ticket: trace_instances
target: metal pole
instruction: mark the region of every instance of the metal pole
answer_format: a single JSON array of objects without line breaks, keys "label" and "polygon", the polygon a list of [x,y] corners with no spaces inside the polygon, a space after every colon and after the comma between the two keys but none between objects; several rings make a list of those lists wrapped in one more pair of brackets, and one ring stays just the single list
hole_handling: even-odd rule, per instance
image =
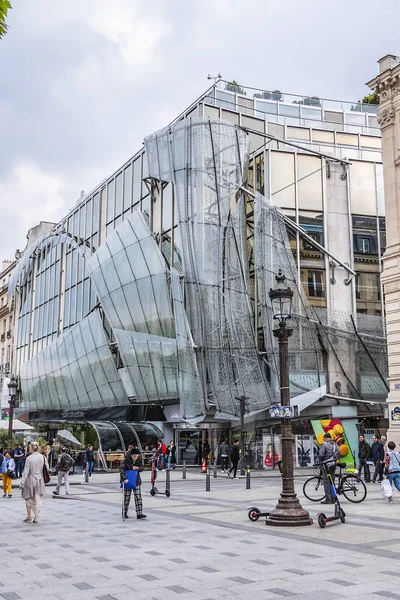
[{"label": "metal pole", "polygon": [[240,461],[240,475],[245,476],[244,455],[244,449],[245,429],[244,420],[246,404],[247,397],[242,396],[237,398],[240,403],[240,426],[241,430],[240,437],[240,450],[241,454]]},{"label": "metal pole", "polygon": [[213,469],[213,478],[217,478],[217,466],[216,462],[214,462]]},{"label": "metal pole", "polygon": [[207,463],[206,478],[206,492],[210,492],[210,467],[209,463]]},{"label": "metal pole", "polygon": [[275,452],[274,433],[274,426],[271,426],[271,443],[272,461],[272,465],[273,471],[276,467],[275,466],[275,458],[274,460]]},{"label": "metal pole", "polygon": [[182,474],[182,479],[186,479],[186,462],[184,459],[183,463]]},{"label": "metal pole", "polygon": [[170,490],[170,472],[169,468],[166,472],[166,491],[169,490]]},{"label": "metal pole", "polygon": [[13,445],[12,443],[13,421],[14,410],[15,400],[15,396],[11,396],[9,402],[9,416],[8,437],[8,448],[11,454]]},{"label": "metal pole", "polygon": [[250,489],[250,476],[251,472],[250,469],[250,465],[247,465],[246,478],[246,489]]},{"label": "metal pole", "polygon": [[[292,424],[290,418],[281,418],[281,424],[282,464],[282,492],[276,508],[270,512],[269,516],[266,520],[266,525],[285,526],[289,526],[312,525],[312,520],[308,512],[303,509],[296,494],[294,486],[293,453],[292,455]],[[288,340],[294,330],[286,328],[286,320],[282,319],[279,323],[279,328],[272,331],[274,336],[278,338],[279,346],[281,407],[290,407],[289,371],[288,356]]]},{"label": "metal pole", "polygon": [[89,470],[88,461],[86,461],[85,472],[85,482],[88,483],[89,481]]}]

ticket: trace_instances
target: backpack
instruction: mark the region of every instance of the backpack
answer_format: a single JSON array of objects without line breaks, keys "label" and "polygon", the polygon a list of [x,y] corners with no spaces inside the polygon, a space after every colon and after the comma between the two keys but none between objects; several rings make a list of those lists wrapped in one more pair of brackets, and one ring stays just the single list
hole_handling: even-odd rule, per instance
[{"label": "backpack", "polygon": [[73,466],[75,462],[72,458],[72,457],[67,454],[62,454],[60,463],[58,469],[61,471],[67,472]]},{"label": "backpack", "polygon": [[0,454],[0,474],[2,474],[6,472],[7,465],[6,460],[3,454],[1,452]]}]

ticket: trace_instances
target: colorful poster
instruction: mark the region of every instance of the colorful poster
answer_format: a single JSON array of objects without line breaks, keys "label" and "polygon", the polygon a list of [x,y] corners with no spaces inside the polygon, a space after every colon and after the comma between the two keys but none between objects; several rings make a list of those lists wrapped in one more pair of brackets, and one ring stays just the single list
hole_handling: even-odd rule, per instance
[{"label": "colorful poster", "polygon": [[340,461],[344,463],[349,467],[354,467],[354,458],[342,423],[340,419],[325,419],[327,420],[315,421],[311,421],[318,445],[321,446],[324,441],[324,434],[329,433],[334,441],[339,445],[340,451]]}]

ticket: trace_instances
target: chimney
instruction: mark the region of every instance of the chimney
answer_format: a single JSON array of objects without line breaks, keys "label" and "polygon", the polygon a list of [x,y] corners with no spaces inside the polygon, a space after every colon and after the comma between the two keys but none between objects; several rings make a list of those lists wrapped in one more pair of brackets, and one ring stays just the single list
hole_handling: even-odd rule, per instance
[{"label": "chimney", "polygon": [[14,261],[12,260],[3,260],[2,263],[2,270],[1,272],[5,271]]}]

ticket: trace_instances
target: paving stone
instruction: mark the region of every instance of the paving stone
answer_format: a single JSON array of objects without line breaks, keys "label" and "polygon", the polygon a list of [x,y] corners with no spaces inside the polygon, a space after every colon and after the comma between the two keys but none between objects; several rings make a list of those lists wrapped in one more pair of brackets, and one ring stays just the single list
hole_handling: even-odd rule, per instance
[{"label": "paving stone", "polygon": [[183,564],[188,563],[188,561],[183,559],[177,558],[169,558],[168,560],[172,562],[174,562],[178,564]]},{"label": "paving stone", "polygon": [[208,573],[215,573],[220,571],[211,567],[205,566],[201,567],[198,568],[198,569]]},{"label": "paving stone", "polygon": [[132,570],[132,567],[125,565],[115,565],[112,567],[121,571],[128,571]]},{"label": "paving stone", "polygon": [[256,559],[252,562],[262,565],[269,565],[274,564],[274,563],[260,559]]},{"label": "paving stone", "polygon": [[90,585],[85,582],[80,582],[82,583],[72,584],[73,585],[79,589],[82,590],[94,589],[93,586]]},{"label": "paving stone", "polygon": [[59,579],[63,579],[71,577],[68,574],[64,573],[55,573],[52,575],[58,578]]},{"label": "paving stone", "polygon": [[376,594],[385,598],[390,598],[395,600],[399,600],[400,599],[400,595],[389,591],[381,591],[377,592],[373,592]]},{"label": "paving stone", "polygon": [[173,585],[171,586],[166,586],[166,589],[168,589],[177,593],[177,594],[181,594],[186,593],[184,594],[190,593],[190,590],[187,589],[178,585]]},{"label": "paving stone", "polygon": [[78,554],[85,555],[85,554],[89,554],[89,552],[85,550],[75,550],[74,552]]},{"label": "paving stone", "polygon": [[104,595],[102,596],[97,596],[96,599],[99,600],[117,600],[114,596],[108,595]]},{"label": "paving stone", "polygon": [[137,576],[142,579],[147,581],[151,581],[160,580],[160,578],[151,574],[142,574]]},{"label": "paving stone", "polygon": [[[290,591],[284,589],[278,588],[270,588],[266,591],[272,592],[283,597],[288,597],[295,596],[296,594]],[[311,596],[315,597],[315,593]]]},{"label": "paving stone", "polygon": [[351,567],[358,568],[363,565],[347,561],[340,561],[336,564],[340,564],[342,565]]},{"label": "paving stone", "polygon": [[53,567],[50,564],[46,563],[37,563],[36,566],[41,569],[48,569]]},{"label": "paving stone", "polygon": [[291,569],[285,569],[286,572],[288,572],[301,575],[306,575],[310,574],[306,572],[305,571],[293,568]]},{"label": "paving stone", "polygon": [[151,550],[153,551],[145,551],[146,554],[149,554],[155,556],[161,556],[164,554],[156,551]]},{"label": "paving stone", "polygon": [[17,600],[21,599],[21,595],[20,597],[17,593],[11,592],[3,592],[1,595],[4,600]]},{"label": "paving stone", "polygon": [[245,584],[254,583],[254,580],[252,580],[238,576],[234,577],[227,578],[238,583]]},{"label": "paving stone", "polygon": [[387,575],[391,576],[400,577],[400,572],[392,571],[381,571],[381,573]]},{"label": "paving stone", "polygon": [[98,556],[100,557],[92,557],[92,559],[97,561],[100,562],[110,562],[110,559],[104,557]]},{"label": "paving stone", "polygon": [[235,557],[240,556],[239,554],[231,552],[220,552],[219,554],[231,557]]},{"label": "paving stone", "polygon": [[347,587],[347,586],[351,586],[355,585],[355,583],[338,579],[328,579],[327,581],[335,584]]}]

